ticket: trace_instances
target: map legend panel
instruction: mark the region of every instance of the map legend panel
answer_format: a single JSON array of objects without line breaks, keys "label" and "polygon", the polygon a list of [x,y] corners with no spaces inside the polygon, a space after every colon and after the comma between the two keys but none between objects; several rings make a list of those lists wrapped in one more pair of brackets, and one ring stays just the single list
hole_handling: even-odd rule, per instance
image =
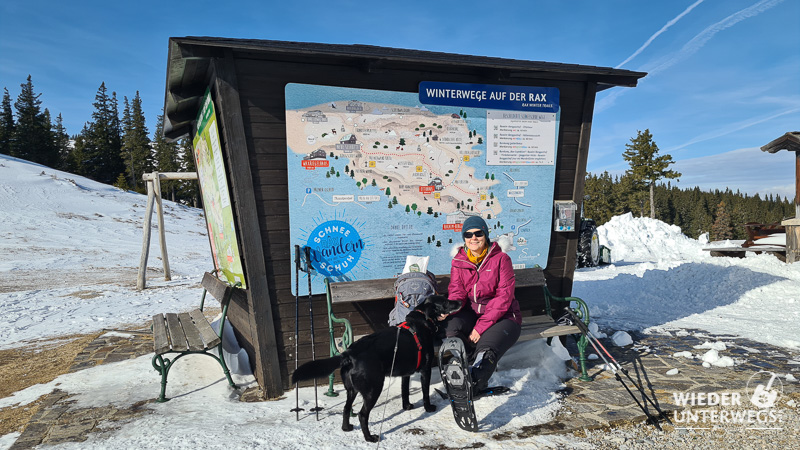
[{"label": "map legend panel", "polygon": [[556,142],[556,128],[557,119],[555,113],[534,113],[515,111],[508,111],[486,110],[488,152],[487,150],[487,165],[554,165]]}]

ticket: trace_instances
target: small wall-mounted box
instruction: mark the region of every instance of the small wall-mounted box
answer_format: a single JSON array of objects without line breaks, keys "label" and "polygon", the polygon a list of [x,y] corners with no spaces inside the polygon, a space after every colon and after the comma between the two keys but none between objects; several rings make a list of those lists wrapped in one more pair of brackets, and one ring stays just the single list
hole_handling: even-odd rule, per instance
[{"label": "small wall-mounted box", "polygon": [[554,201],[555,211],[554,232],[570,232],[575,231],[576,223],[577,204],[572,201]]}]

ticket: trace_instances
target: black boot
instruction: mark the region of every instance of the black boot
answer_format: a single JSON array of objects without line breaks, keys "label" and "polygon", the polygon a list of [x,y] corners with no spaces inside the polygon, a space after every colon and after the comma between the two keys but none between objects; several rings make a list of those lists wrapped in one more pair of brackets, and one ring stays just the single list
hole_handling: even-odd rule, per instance
[{"label": "black boot", "polygon": [[480,397],[480,393],[488,388],[488,383],[491,376],[495,371],[497,364],[497,357],[493,350],[485,350],[477,353],[475,362],[471,368],[471,375],[473,383],[473,398],[475,399]]}]

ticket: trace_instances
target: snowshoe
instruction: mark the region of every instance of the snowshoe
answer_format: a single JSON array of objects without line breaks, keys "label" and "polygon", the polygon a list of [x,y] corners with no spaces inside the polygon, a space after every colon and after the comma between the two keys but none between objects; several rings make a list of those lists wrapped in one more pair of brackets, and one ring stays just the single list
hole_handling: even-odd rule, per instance
[{"label": "snowshoe", "polygon": [[[511,391],[509,387],[503,386],[490,386],[490,387],[483,389],[473,393],[473,402],[481,398],[486,397],[505,394]],[[448,394],[438,389],[434,389],[440,396],[443,400],[449,400]]]},{"label": "snowshoe", "polygon": [[478,424],[474,409],[472,394],[472,381],[470,376],[466,350],[462,340],[456,337],[446,338],[440,348],[439,355],[439,366],[441,377],[446,389],[447,398],[449,399],[457,425],[465,431],[478,432]]}]

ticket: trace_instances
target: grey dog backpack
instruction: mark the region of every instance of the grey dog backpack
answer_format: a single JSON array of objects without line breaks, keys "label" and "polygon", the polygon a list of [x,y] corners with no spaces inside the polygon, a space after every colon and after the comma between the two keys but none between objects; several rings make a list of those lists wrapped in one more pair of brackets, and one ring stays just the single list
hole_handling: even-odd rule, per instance
[{"label": "grey dog backpack", "polygon": [[436,282],[434,274],[429,271],[425,273],[419,272],[412,272],[401,274],[396,280],[394,285],[395,295],[395,303],[394,307],[390,313],[388,323],[392,326],[396,325],[405,321],[406,315],[413,310],[429,296],[436,294]]}]

